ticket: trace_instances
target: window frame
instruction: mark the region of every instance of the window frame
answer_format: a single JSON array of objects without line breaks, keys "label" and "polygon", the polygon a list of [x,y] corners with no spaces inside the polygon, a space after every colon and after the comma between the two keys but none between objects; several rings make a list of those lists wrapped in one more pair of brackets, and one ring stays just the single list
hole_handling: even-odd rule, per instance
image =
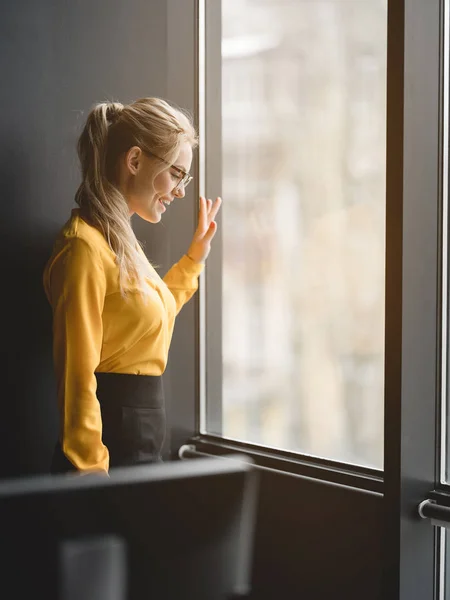
[{"label": "window frame", "polygon": [[[221,332],[205,326],[208,319],[220,318],[221,280],[221,223],[208,260],[205,274],[201,276],[199,293],[178,319],[172,354],[172,371],[177,373],[176,393],[172,394],[173,414],[171,447],[175,458],[184,445],[208,454],[221,455],[238,450],[250,454],[258,466],[296,476],[300,479],[311,478],[383,494],[385,520],[384,599],[427,600],[436,597],[440,580],[436,567],[441,557],[441,532],[418,514],[418,505],[435,490],[448,491],[440,482],[438,444],[440,440],[441,392],[441,256],[443,202],[442,195],[443,150],[442,135],[443,26],[446,0],[388,0],[387,101],[385,385],[385,407],[384,470],[379,472],[304,455],[274,450],[205,434],[206,429],[220,425],[221,403]],[[168,0],[169,28],[172,37],[177,29],[170,23],[172,15],[178,28],[184,17],[195,15],[194,32],[177,30],[175,67],[169,59],[168,97],[195,112],[204,146],[194,167],[199,176],[195,192],[211,197],[221,194],[220,68],[220,0]],[[201,421],[200,410],[205,404],[206,388],[214,397],[214,411]],[[195,83],[181,84],[186,66],[196,73]],[[198,83],[208,80],[204,98],[198,97]],[[203,20],[207,33],[204,43],[199,34],[199,18]],[[195,359],[186,360],[186,348],[196,347]],[[185,43],[191,45],[193,60],[186,58]],[[204,74],[199,73],[198,61],[203,52]],[[208,350],[208,373],[204,368],[205,346]],[[196,210],[189,221],[195,224]],[[181,46],[185,54],[180,61]]]}]

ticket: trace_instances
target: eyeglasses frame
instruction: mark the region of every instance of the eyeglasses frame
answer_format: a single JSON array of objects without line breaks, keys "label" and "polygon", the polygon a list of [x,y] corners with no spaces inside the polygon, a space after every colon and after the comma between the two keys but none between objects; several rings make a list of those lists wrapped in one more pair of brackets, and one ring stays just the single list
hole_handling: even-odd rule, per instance
[{"label": "eyeglasses frame", "polygon": [[169,167],[173,169],[180,174],[180,179],[174,189],[179,188],[183,183],[183,187],[186,188],[188,184],[192,181],[193,177],[190,173],[187,173],[178,167],[175,166],[159,156],[153,153],[146,150],[142,150],[144,153],[157,159],[164,163]]}]

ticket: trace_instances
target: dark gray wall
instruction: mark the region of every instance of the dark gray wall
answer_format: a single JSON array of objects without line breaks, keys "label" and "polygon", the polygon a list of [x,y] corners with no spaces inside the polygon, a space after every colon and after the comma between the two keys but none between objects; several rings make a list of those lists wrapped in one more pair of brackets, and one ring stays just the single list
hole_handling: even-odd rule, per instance
[{"label": "dark gray wall", "polygon": [[[4,266],[3,287],[2,361],[6,375],[2,388],[0,426],[0,477],[46,472],[57,432],[57,416],[51,352],[51,313],[42,289],[42,272],[57,230],[69,216],[78,179],[78,165],[75,150],[76,142],[87,113],[93,103],[107,99],[129,102],[139,97],[153,95],[165,97],[167,86],[167,18],[165,1],[127,0],[64,0],[20,0],[1,4],[0,31],[0,164],[2,185],[1,254]],[[169,262],[169,228],[138,224],[137,229],[153,259],[164,268]]]}]

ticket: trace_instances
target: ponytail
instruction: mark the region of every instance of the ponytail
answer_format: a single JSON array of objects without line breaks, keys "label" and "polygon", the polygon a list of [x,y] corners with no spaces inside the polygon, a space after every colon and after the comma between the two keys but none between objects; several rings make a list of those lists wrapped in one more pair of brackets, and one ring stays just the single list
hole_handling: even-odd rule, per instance
[{"label": "ponytail", "polygon": [[139,244],[131,225],[128,205],[124,197],[107,175],[108,128],[117,123],[124,108],[121,103],[100,103],[95,106],[90,113],[78,142],[77,148],[82,172],[82,181],[75,195],[75,200],[87,220],[101,231],[115,255],[120,275],[119,281],[122,294],[126,295],[126,289],[131,281],[135,281],[145,295],[145,277],[155,277],[148,264],[139,249]]}]

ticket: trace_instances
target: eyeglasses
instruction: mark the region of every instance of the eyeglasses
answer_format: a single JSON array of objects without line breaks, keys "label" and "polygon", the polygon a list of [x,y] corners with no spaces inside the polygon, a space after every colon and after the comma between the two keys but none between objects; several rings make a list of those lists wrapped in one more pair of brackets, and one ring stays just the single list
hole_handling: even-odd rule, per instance
[{"label": "eyeglasses", "polygon": [[172,164],[155,154],[145,150],[143,150],[144,153],[158,159],[167,165],[172,169],[177,172],[180,178],[175,187],[175,188],[179,188],[182,184],[185,189],[192,180],[193,176]]}]

